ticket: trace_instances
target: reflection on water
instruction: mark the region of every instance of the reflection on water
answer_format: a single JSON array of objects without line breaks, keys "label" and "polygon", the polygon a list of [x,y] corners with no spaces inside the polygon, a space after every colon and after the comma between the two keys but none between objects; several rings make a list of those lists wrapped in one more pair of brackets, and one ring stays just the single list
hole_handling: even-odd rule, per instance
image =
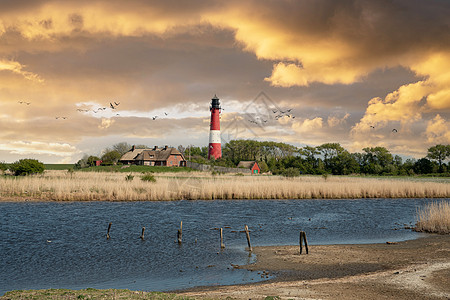
[{"label": "reflection on water", "polygon": [[[432,200],[422,199],[364,199],[360,200],[273,200],[138,202],[0,203],[0,295],[9,290],[16,289],[67,288],[73,289],[92,288],[125,288],[135,290],[151,290],[164,291],[206,285],[219,285],[254,282],[262,279],[256,273],[232,268],[231,264],[245,264],[255,260],[254,256],[249,257],[245,249],[247,245],[245,233],[240,232],[246,223],[250,228],[252,246],[298,244],[299,230],[306,231],[309,245],[342,243],[369,243],[415,239],[419,234],[403,228],[403,224],[412,225],[415,221],[416,208]],[[180,221],[183,221],[183,245],[175,243]],[[219,227],[224,228],[225,249],[220,250]],[[112,222],[111,238],[106,240],[108,222]],[[142,226],[146,226],[145,241],[139,238]]]}]

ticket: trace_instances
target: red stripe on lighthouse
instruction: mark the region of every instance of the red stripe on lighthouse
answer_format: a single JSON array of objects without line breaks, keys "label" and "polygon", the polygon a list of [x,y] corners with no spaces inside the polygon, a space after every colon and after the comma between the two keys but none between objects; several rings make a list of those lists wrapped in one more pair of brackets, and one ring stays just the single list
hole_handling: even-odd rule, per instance
[{"label": "red stripe on lighthouse", "polygon": [[219,100],[216,95],[212,100],[210,109],[211,113],[211,117],[210,130],[209,140],[208,159],[213,159],[211,158],[217,159],[222,157],[221,147],[220,128],[220,105]]}]

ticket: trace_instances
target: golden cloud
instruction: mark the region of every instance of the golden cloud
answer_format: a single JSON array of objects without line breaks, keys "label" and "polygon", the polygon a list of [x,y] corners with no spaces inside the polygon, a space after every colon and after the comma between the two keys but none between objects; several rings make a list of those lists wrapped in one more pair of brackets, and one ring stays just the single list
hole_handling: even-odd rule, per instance
[{"label": "golden cloud", "polygon": [[317,130],[322,128],[323,126],[323,120],[321,117],[317,117],[313,119],[306,119],[302,121],[297,121],[293,123],[292,128],[295,132],[300,133],[312,133]]},{"label": "golden cloud", "polygon": [[450,123],[445,120],[438,114],[435,118],[429,121],[428,122],[426,130],[427,142],[431,144],[450,144]]},{"label": "golden cloud", "polygon": [[0,71],[9,71],[22,76],[26,79],[32,81],[40,83],[43,83],[44,81],[40,76],[31,72],[23,70],[26,66],[23,65],[16,61],[8,60],[0,60]]},{"label": "golden cloud", "polygon": [[340,118],[336,116],[329,116],[327,120],[327,123],[330,128],[335,127],[336,127],[345,123],[350,116],[351,115],[347,113],[341,118]]},{"label": "golden cloud", "polygon": [[10,151],[11,153],[23,155],[54,155],[62,157],[79,153],[77,149],[69,144],[65,143],[56,143],[34,142],[15,141],[12,142],[0,144],[0,148],[3,150]]}]

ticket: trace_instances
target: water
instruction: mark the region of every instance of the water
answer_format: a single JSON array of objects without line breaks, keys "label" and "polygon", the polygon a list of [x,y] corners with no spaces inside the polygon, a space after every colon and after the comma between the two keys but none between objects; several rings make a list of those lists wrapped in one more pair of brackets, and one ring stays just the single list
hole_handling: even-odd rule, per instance
[{"label": "water", "polygon": [[[299,230],[306,231],[309,245],[326,244],[371,243],[416,239],[420,234],[403,229],[403,224],[414,225],[416,209],[433,200],[421,199],[365,199],[360,200],[274,200],[142,202],[84,202],[0,203],[0,295],[9,290],[23,289],[66,288],[72,289],[91,288],[123,288],[148,291],[166,291],[206,285],[222,285],[255,282],[261,279],[256,273],[234,268],[230,265],[252,263],[256,258],[244,250],[247,245],[245,234],[240,232],[246,223],[250,228],[252,246],[275,245],[298,245]],[[181,246],[175,242],[179,222],[183,220],[183,242]],[[218,227],[224,227],[225,250],[221,250],[220,246]],[[105,240],[108,223],[112,222],[111,239]],[[145,241],[139,238],[142,226],[146,226]]]}]

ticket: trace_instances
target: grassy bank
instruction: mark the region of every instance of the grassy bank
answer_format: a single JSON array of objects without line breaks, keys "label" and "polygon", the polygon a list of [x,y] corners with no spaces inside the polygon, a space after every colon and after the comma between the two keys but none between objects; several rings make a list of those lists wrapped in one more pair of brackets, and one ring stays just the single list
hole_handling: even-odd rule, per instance
[{"label": "grassy bank", "polygon": [[4,201],[25,199],[40,200],[74,201],[105,200],[127,201],[150,200],[171,200],[186,199],[190,200],[205,199],[316,199],[387,198],[441,198],[450,197],[450,184],[443,182],[439,182],[402,179],[372,178],[305,176],[293,178],[287,178],[275,176],[243,176],[229,175],[211,176],[211,173],[201,172],[167,173],[155,173],[156,182],[147,182],[141,180],[142,173],[103,172],[105,173],[88,172],[47,171],[43,175],[20,177],[6,176],[0,177],[0,199]]},{"label": "grassy bank", "polygon": [[431,203],[422,208],[418,210],[417,217],[417,223],[415,229],[416,231],[425,232],[437,233],[442,234],[450,234],[450,203],[448,202],[443,201]]},{"label": "grassy bank", "polygon": [[156,300],[169,299],[177,300],[186,299],[194,299],[167,293],[151,292],[133,291],[122,289],[113,289],[101,290],[89,288],[87,289],[79,290],[57,289],[35,290],[20,290],[7,292],[3,297],[0,297],[0,299],[9,299],[13,300],[18,299],[34,299],[38,300],[51,299],[122,299],[133,299],[137,300],[144,299],[152,299]]}]

